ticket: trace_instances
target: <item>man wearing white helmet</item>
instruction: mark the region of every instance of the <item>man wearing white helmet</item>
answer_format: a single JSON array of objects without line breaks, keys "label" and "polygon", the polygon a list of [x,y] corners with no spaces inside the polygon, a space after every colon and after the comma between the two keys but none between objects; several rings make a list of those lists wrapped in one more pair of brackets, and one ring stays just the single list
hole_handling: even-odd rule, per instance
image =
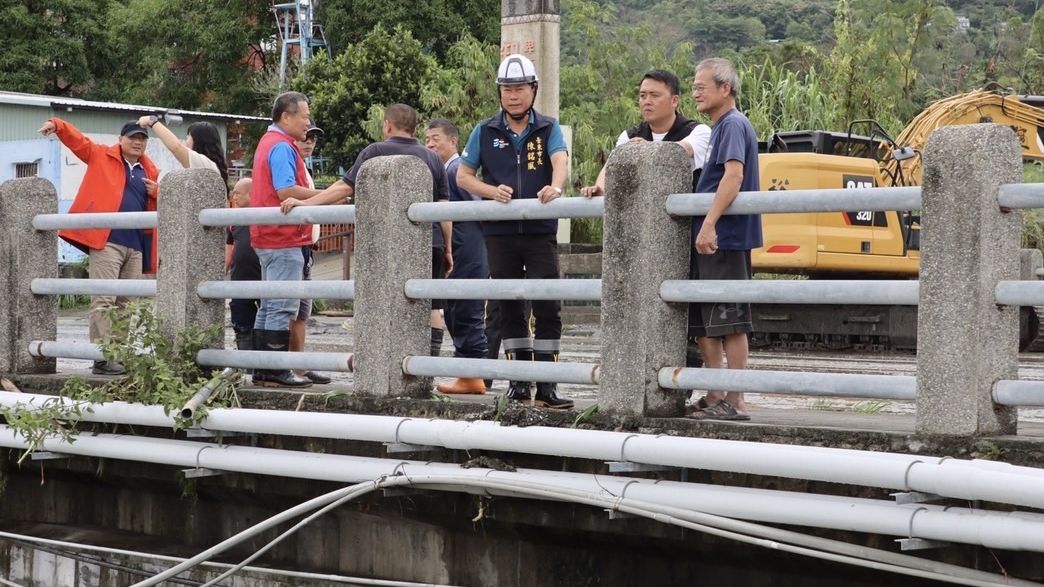
[{"label": "man wearing white helmet", "polygon": [[[472,132],[462,155],[457,178],[459,187],[475,195],[507,204],[514,199],[536,199],[545,204],[561,196],[567,177],[568,153],[558,120],[538,114],[533,108],[538,86],[538,77],[533,63],[524,56],[513,53],[503,60],[498,69],[497,80],[501,110],[495,116],[478,124]],[[483,229],[491,276],[496,279],[559,279],[557,251],[557,219],[483,222]],[[562,330],[559,301],[532,301],[532,308],[535,319],[535,338],[531,336],[522,301],[503,299],[500,303],[504,353],[511,360],[557,362]],[[559,409],[574,407],[570,399],[558,397],[555,383],[538,383],[534,405]],[[507,398],[519,402],[531,400],[531,382],[511,381]]]}]

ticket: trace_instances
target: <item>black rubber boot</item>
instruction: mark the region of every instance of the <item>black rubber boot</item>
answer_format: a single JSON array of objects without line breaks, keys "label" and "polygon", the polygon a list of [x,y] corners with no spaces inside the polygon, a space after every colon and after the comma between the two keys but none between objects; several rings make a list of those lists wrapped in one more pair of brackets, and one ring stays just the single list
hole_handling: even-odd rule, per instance
[{"label": "black rubber boot", "polygon": [[[253,331],[252,329],[243,331],[237,330],[235,333],[235,338],[237,350],[244,351],[254,350]],[[244,368],[243,373],[249,375],[253,374],[253,370]]]},{"label": "black rubber boot", "polygon": [[[510,381],[507,397],[510,401],[525,402],[529,402],[532,398],[531,394],[532,382],[514,381]],[[518,350],[511,352],[505,351],[505,355],[508,360],[527,361],[532,361],[533,357],[533,351],[529,350]]]},{"label": "black rubber boot", "polygon": [[[309,387],[313,384],[309,379],[299,376],[288,370],[266,370],[263,378],[259,381],[255,372],[254,384],[270,387],[281,387],[300,388]],[[289,330],[281,331],[263,330],[260,337],[263,342],[261,350],[283,352],[289,352]]]},{"label": "black rubber boot", "polygon": [[[536,384],[537,390],[534,405],[538,407],[545,407],[553,409],[570,409],[574,407],[574,403],[571,399],[557,396],[557,383],[551,382],[540,382]],[[558,362],[558,353],[539,352],[535,354],[535,360],[545,362]]]},{"label": "black rubber boot", "polygon": [[431,327],[430,350],[431,356],[436,357],[440,356],[440,353],[444,338],[444,330],[440,328]]},{"label": "black rubber boot", "polygon": [[[264,350],[264,330],[258,329],[252,329],[250,332],[251,350]],[[270,371],[262,369],[254,369],[252,375],[252,384],[264,386],[270,375]],[[239,341],[239,337],[237,333],[237,346]]]}]

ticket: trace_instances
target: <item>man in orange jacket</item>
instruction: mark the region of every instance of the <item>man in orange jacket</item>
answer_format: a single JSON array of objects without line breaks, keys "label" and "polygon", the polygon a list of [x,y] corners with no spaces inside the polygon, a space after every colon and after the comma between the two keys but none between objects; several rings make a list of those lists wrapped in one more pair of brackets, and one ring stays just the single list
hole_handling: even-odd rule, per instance
[{"label": "man in orange jacket", "polygon": [[[82,161],[87,165],[87,170],[69,213],[137,212],[157,210],[158,170],[152,161],[144,154],[148,139],[147,131],[132,120],[122,127],[118,144],[111,146],[97,145],[69,123],[58,118],[50,118],[38,131],[44,136],[54,135]],[[59,236],[89,255],[89,278],[94,279],[138,279],[145,273],[155,273],[157,253],[156,231],[152,229],[80,229],[59,231]],[[102,311],[114,305],[122,308],[129,300],[124,296],[92,296],[89,315],[89,334],[92,342],[108,342],[111,332],[111,323]],[[102,375],[120,375],[126,372],[119,362],[95,361],[91,372]]]}]

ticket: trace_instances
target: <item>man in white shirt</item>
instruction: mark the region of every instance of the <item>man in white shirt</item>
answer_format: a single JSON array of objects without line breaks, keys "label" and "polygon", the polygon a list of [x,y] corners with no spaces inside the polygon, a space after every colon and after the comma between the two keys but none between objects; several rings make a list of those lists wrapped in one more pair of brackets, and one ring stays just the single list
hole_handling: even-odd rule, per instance
[{"label": "man in white shirt", "polygon": [[[711,132],[708,126],[686,118],[677,110],[680,103],[680,81],[673,73],[663,70],[651,70],[643,76],[639,89],[639,105],[643,122],[621,133],[617,141],[617,146],[630,142],[650,141],[654,142],[667,141],[678,142],[692,158],[693,187],[706,158]],[[583,187],[580,193],[586,197],[604,196],[605,170],[603,166],[594,185]]]}]

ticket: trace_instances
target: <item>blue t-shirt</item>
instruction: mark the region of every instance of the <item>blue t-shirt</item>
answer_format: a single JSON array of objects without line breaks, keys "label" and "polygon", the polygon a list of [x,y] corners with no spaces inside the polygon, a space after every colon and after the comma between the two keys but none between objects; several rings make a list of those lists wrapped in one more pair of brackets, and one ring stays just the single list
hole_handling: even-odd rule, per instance
[{"label": "blue t-shirt", "polygon": [[[120,206],[119,212],[139,212],[146,211],[147,194],[144,181],[146,176],[144,169],[140,163],[135,163],[132,167],[125,159],[124,166],[126,177],[124,191]],[[124,246],[141,252],[145,252],[145,242],[144,231],[139,229],[112,229],[107,242]]]},{"label": "blue t-shirt", "polygon": [[[481,129],[483,125],[479,124],[472,130],[461,158],[462,162],[469,167],[477,170],[480,166],[480,153]],[[549,156],[559,151],[567,150],[563,133],[559,123],[556,119],[549,132],[547,143],[547,152]],[[502,111],[501,113],[501,125],[511,137],[516,151],[520,149],[524,142],[534,130],[535,116],[531,109],[529,122],[526,129],[520,134],[515,134],[507,124]]]},{"label": "blue t-shirt", "polygon": [[[715,193],[725,171],[725,162],[738,161],[743,164],[743,174],[740,191],[760,191],[757,141],[755,131],[747,118],[736,109],[732,109],[721,117],[713,126],[706,161],[696,187],[695,193]],[[721,216],[716,225],[718,248],[724,250],[749,250],[763,245],[760,215],[737,215],[727,214]],[[693,237],[700,231],[705,216],[693,217]]]},{"label": "blue t-shirt", "polygon": [[[299,155],[289,143],[279,142],[269,152],[268,161],[274,189],[278,190],[288,188],[296,185],[296,162]],[[287,134],[275,125],[270,125],[269,130]]]}]

